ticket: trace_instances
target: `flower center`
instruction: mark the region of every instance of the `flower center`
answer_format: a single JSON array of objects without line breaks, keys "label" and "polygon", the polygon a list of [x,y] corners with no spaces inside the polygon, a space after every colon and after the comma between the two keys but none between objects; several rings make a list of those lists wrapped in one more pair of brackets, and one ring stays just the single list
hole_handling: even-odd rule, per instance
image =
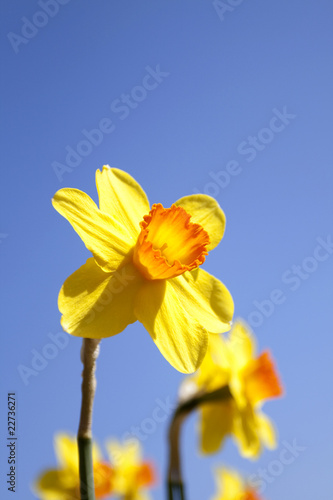
[{"label": "flower center", "polygon": [[156,481],[154,467],[148,462],[143,462],[139,467],[137,471],[136,477],[136,481],[138,486],[153,486]]},{"label": "flower center", "polygon": [[155,204],[149,213],[140,224],[141,230],[134,252],[133,260],[135,265],[147,279],[167,279],[172,278],[184,273],[185,271],[194,269],[204,262],[205,257],[208,253],[206,248],[210,241],[207,232],[198,224],[189,222],[191,217],[182,207],[178,207],[174,205],[170,208],[165,209],[161,204]]},{"label": "flower center", "polygon": [[283,392],[282,386],[277,372],[272,359],[268,351],[264,351],[261,355],[250,363],[244,370],[243,377],[246,394],[251,403],[254,404],[266,399],[281,396]]},{"label": "flower center", "polygon": [[250,489],[247,488],[244,493],[242,497],[242,500],[261,500],[257,494],[254,490]]},{"label": "flower center", "polygon": [[105,496],[109,496],[112,492],[113,470],[109,464],[105,463],[98,463],[94,465],[94,478],[95,494],[96,498],[104,498]]}]

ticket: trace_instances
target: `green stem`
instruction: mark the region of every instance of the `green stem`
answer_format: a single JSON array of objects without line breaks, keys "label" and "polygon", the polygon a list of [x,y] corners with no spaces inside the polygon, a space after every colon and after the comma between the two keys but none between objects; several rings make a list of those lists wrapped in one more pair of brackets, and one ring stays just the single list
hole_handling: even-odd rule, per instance
[{"label": "green stem", "polygon": [[179,445],[182,425],[187,416],[195,409],[202,404],[210,402],[216,402],[230,398],[232,397],[228,384],[216,390],[208,393],[203,391],[199,392],[184,402],[179,404],[174,413],[169,429],[169,456],[168,479],[167,488],[169,500],[185,500],[184,486],[182,478],[181,465],[181,461]]},{"label": "green stem", "polygon": [[81,500],[95,500],[94,484],[93,471],[92,448],[92,438],[82,438],[78,437],[79,459],[80,488],[80,494]]},{"label": "green stem", "polygon": [[78,443],[79,457],[80,490],[81,500],[95,500],[93,469],[92,446],[92,424],[93,404],[96,386],[95,369],[96,371],[96,362],[99,352],[99,344],[100,340],[92,339],[83,339],[81,354],[81,360],[83,364],[82,381],[82,396],[80,420],[77,439]]}]

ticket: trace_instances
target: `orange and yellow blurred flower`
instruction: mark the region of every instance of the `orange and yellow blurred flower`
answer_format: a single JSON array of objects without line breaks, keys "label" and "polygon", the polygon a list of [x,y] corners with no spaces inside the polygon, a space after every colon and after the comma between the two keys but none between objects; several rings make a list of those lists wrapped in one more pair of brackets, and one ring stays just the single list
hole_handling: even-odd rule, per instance
[{"label": "orange and yellow blurred flower", "polygon": [[216,469],[215,474],[217,485],[218,490],[216,494],[211,500],[261,500],[255,490],[245,483],[241,476],[235,471],[222,467]]},{"label": "orange and yellow blurred flower", "polygon": [[185,391],[187,386],[198,391],[210,392],[228,384],[232,397],[212,403],[204,403],[200,409],[200,429],[201,449],[203,453],[213,453],[219,450],[224,440],[228,435],[232,435],[236,441],[243,456],[250,458],[256,458],[259,454],[263,445],[271,449],[276,446],[276,442],[274,426],[268,417],[261,411],[261,407],[266,399],[275,398],[282,395],[282,386],[271,356],[268,351],[264,351],[261,355],[257,356],[254,336],[247,325],[239,320],[234,323],[232,330],[227,338],[218,335],[211,336],[207,354],[199,370],[192,376],[185,379],[181,392]]},{"label": "orange and yellow blurred flower", "polygon": [[73,335],[90,338],[104,338],[120,333],[128,325],[138,320],[142,323],[165,358],[178,370],[185,373],[193,373],[200,365],[207,350],[209,334],[228,331],[233,314],[233,301],[226,287],[217,279],[199,267],[204,261],[208,251],[216,247],[224,234],[225,216],[217,202],[207,195],[191,195],[180,199],[168,209],[156,203],[150,208],[146,195],[137,182],[126,172],[105,166],[102,171],[96,170],[96,181],[99,198],[99,208],[87,194],[76,189],[65,188],[58,191],[52,200],[54,208],[69,221],[93,256],[66,280],[60,292],[58,302],[64,330]]},{"label": "orange and yellow blurred flower", "polygon": [[156,483],[156,473],[153,464],[150,462],[142,460],[142,453],[139,441],[134,438],[126,441],[122,444],[115,440],[110,440],[106,445],[114,472],[113,489],[114,495],[124,500],[149,500],[150,498],[147,492],[147,488],[154,486]]},{"label": "orange and yellow blurred flower", "polygon": [[[77,441],[75,437],[63,433],[59,433],[55,436],[54,443],[55,451],[59,465],[59,468],[49,469],[43,472],[38,478],[33,486],[34,491],[40,500],[80,500],[80,485]],[[93,449],[94,478],[96,499],[103,499],[112,494],[113,471],[111,466],[107,462],[102,461],[100,452],[95,443]]]}]

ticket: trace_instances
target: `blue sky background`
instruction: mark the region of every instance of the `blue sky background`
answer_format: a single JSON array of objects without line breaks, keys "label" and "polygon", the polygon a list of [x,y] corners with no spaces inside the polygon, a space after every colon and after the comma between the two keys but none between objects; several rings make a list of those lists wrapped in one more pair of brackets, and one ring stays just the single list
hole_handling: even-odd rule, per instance
[{"label": "blue sky background", "polygon": [[[41,354],[53,335],[61,331],[56,298],[63,281],[87,259],[89,253],[68,223],[51,206],[52,195],[63,186],[81,189],[96,199],[95,170],[106,164],[126,170],[140,182],[152,203],[161,202],[165,207],[184,195],[199,191],[214,195],[227,215],[225,238],[203,266],[224,282],[233,295],[236,315],[251,320],[261,349],[268,347],[276,359],[286,390],[286,398],[265,404],[264,410],[275,420],[281,438],[276,452],[264,452],[256,463],[241,458],[231,440],[216,457],[198,457],[194,414],[184,427],[184,470],[189,500],[210,499],[215,491],[212,467],[223,463],[257,479],[262,468],[269,472],[261,495],[268,499],[331,500],[333,492],[330,468],[333,459],[332,402],[332,307],[333,249],[325,250],[321,242],[333,241],[332,214],[332,21],[333,9],[331,1],[302,0],[271,2],[260,0],[242,1],[219,17],[212,1],[67,1],[52,16],[36,14],[42,10],[37,1],[2,1],[1,31],[2,46],[2,178],[0,244],[3,292],[1,302],[2,344],[1,355],[1,498],[13,498],[7,490],[7,392],[17,392],[18,446],[17,499],[33,500],[29,485],[43,468],[55,466],[53,434],[61,429],[75,433],[78,425],[81,373],[79,354],[81,339],[70,337],[67,344],[35,375],[23,382],[18,366],[31,368],[34,350]],[[183,377],[166,362],[142,326],[138,322],[114,338],[103,340],[97,371],[98,381],[93,424],[94,434],[100,444],[109,436],[121,437],[134,426],[144,427],[160,401],[174,401]],[[82,131],[96,129],[104,117],[112,121],[112,129],[72,170],[56,175],[53,162],[65,163],[67,146],[75,149],[84,138]],[[155,500],[165,499],[163,477],[166,466],[166,423],[157,423],[152,433],[142,433],[146,456],[157,460],[161,482],[153,492]],[[148,66],[164,73],[155,89],[142,93],[134,87],[142,85]],[[289,465],[281,464],[280,453],[295,440],[303,448]],[[258,315],[258,308],[278,288],[282,303],[270,307],[267,317]],[[142,101],[120,112],[118,98],[132,92]],[[225,176],[230,161],[236,162],[237,175]],[[250,137],[259,137],[258,148],[248,152]],[[313,257],[317,245],[322,245],[321,261]],[[41,25],[34,32],[22,17]],[[278,113],[288,114],[284,121],[270,121]],[[270,122],[282,129],[270,133]]]}]

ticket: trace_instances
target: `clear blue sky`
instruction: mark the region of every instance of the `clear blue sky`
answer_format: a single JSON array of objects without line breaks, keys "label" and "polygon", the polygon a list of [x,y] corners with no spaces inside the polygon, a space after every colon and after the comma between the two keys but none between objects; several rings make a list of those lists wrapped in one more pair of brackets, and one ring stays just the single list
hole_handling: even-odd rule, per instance
[{"label": "clear blue sky", "polygon": [[[0,241],[3,292],[1,302],[1,471],[7,473],[7,392],[16,391],[18,408],[18,476],[16,500],[33,500],[29,485],[42,468],[56,465],[51,438],[57,430],[76,432],[79,414],[81,365],[79,359],[81,339],[70,337],[65,348],[57,351],[44,368],[24,382],[18,370],[19,365],[31,368],[34,353],[41,353],[61,329],[56,297],[64,280],[90,256],[71,226],[51,207],[51,197],[61,186],[80,188],[96,199],[95,170],[106,164],[128,171],[142,184],[151,202],[161,202],[166,207],[182,196],[199,191],[214,195],[227,215],[227,227],[223,241],[208,258],[204,268],[219,277],[233,294],[237,315],[251,320],[261,349],[269,347],[277,361],[287,392],[285,399],[266,404],[265,409],[279,428],[280,444],[276,452],[265,452],[256,463],[243,460],[231,442],[216,457],[198,458],[195,433],[196,417],[191,417],[184,431],[184,468],[190,500],[210,499],[215,489],[211,466],[223,463],[259,478],[260,469],[270,470],[263,497],[270,499],[330,500],[333,494],[330,466],[333,462],[332,399],[332,298],[333,259],[332,194],[332,29],[333,6],[329,0],[242,1],[219,17],[212,1],[101,1],[71,0],[42,7],[43,1],[2,1],[1,31],[2,49],[2,179]],[[175,400],[182,376],[165,361],[142,326],[138,322],[116,337],[102,341],[93,428],[100,445],[109,436],[119,437],[152,418],[158,401]],[[151,433],[142,435],[146,456],[156,459],[162,479],[166,465],[165,424],[159,422]],[[281,451],[294,441],[304,448],[290,465],[281,464]],[[12,498],[2,473],[0,485],[1,498]],[[266,317],[259,311],[272,295],[278,295],[280,304],[266,305]],[[98,127],[104,131],[87,144],[85,134]],[[153,492],[156,500],[164,499],[164,483]],[[74,159],[71,147],[80,152]]]}]

